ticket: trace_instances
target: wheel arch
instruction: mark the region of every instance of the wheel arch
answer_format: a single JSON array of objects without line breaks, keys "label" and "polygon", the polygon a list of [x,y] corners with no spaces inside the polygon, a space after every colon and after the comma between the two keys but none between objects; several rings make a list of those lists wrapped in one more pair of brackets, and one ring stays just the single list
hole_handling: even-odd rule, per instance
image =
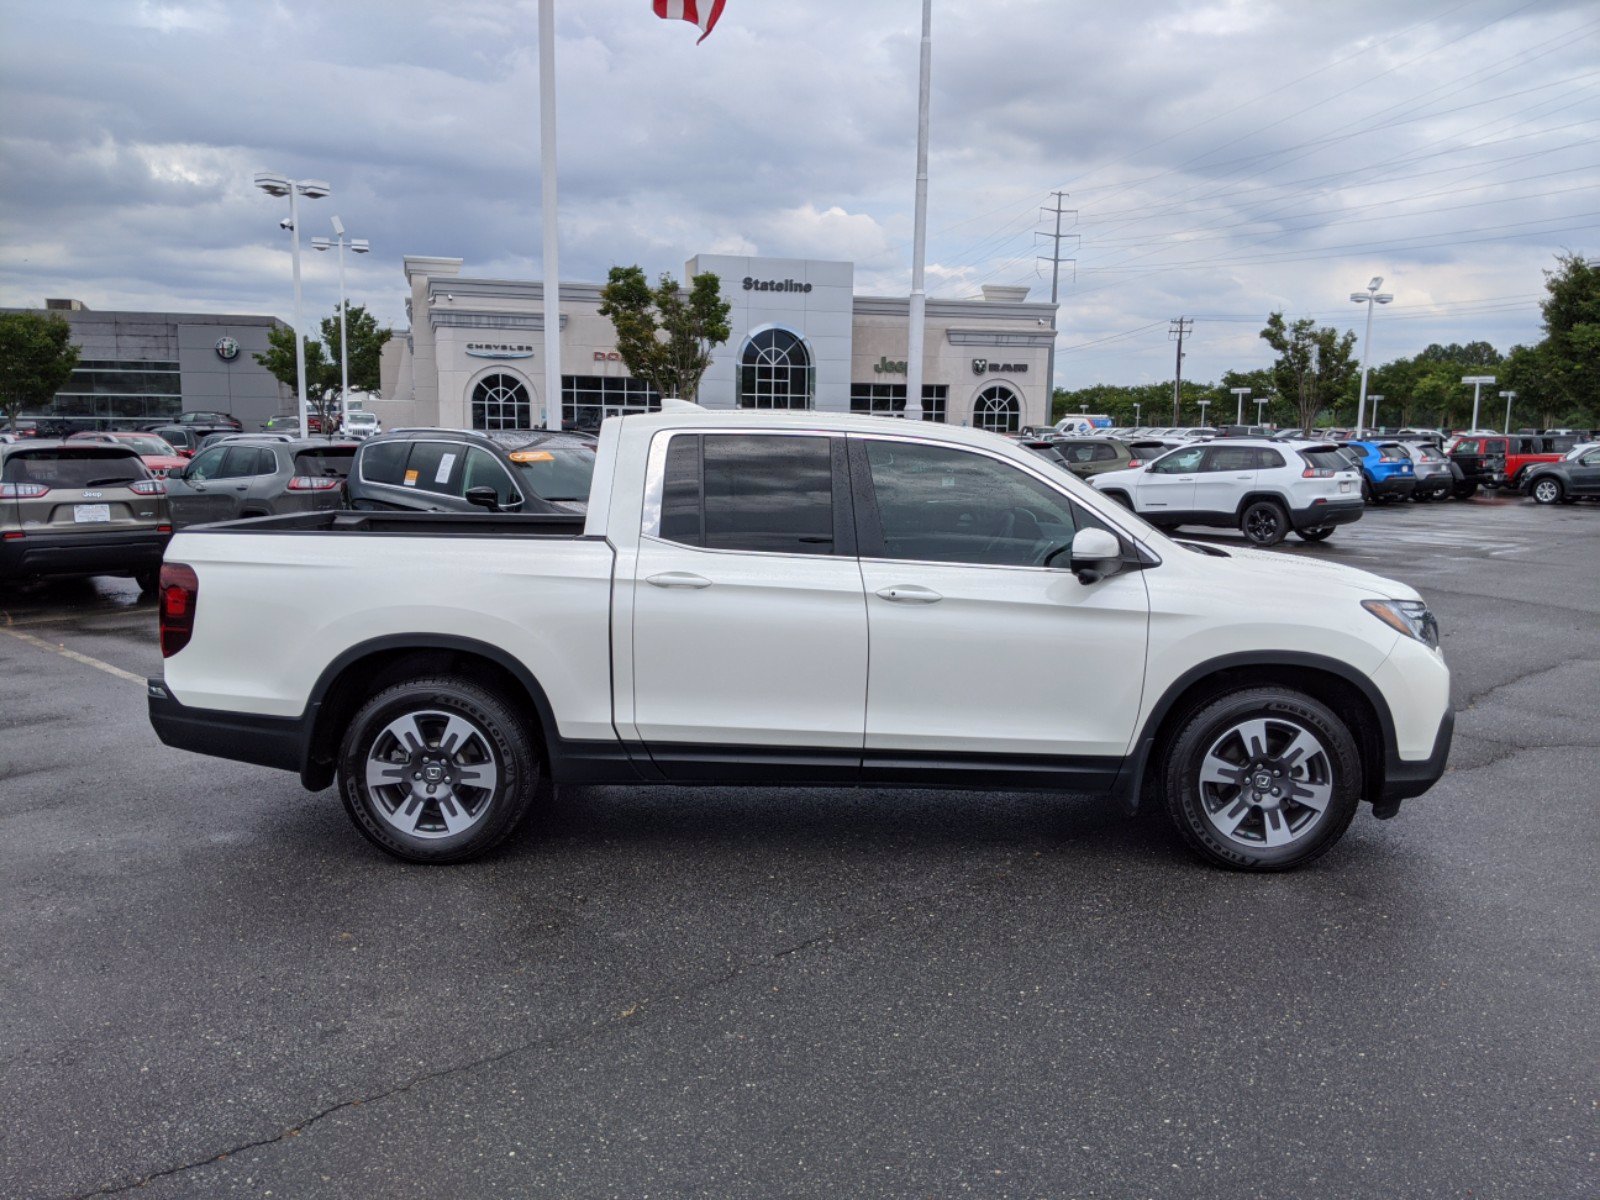
[{"label": "wheel arch", "polygon": [[1289,513],[1291,506],[1286,497],[1274,491],[1257,489],[1247,492],[1241,499],[1236,507],[1235,514],[1235,521],[1241,520],[1245,511],[1253,504],[1262,501],[1272,502],[1284,510],[1285,514]]},{"label": "wheel arch", "polygon": [[1375,801],[1382,795],[1388,762],[1398,758],[1397,740],[1392,715],[1380,691],[1368,677],[1342,661],[1311,653],[1257,651],[1224,656],[1198,664],[1172,682],[1150,710],[1134,744],[1135,748],[1116,787],[1131,813],[1138,808],[1153,765],[1155,748],[1174,735],[1177,727],[1200,706],[1225,693],[1255,686],[1277,685],[1301,692],[1322,702],[1349,721],[1362,758],[1364,798]]},{"label": "wheel arch", "polygon": [[382,636],[349,648],[326,667],[313,689],[306,712],[310,730],[301,767],[302,783],[310,790],[322,790],[333,781],[338,744],[351,717],[367,698],[388,686],[423,673],[459,674],[491,687],[531,714],[542,769],[548,774],[552,766],[550,755],[560,741],[552,707],[541,685],[524,664],[500,648],[475,639],[442,634]]}]

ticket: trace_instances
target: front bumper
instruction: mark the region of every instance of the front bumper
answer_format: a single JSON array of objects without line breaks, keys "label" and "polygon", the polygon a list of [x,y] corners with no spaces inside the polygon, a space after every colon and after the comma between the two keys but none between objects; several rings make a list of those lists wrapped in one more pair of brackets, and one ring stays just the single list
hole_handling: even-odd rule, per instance
[{"label": "front bumper", "polygon": [[1431,752],[1425,760],[1406,761],[1393,754],[1387,755],[1384,784],[1378,797],[1374,799],[1374,812],[1381,820],[1393,816],[1403,800],[1421,795],[1430,789],[1444,774],[1453,739],[1454,710],[1447,707],[1441,719]]},{"label": "front bumper", "polygon": [[172,534],[148,528],[115,532],[59,534],[25,532],[21,538],[9,536],[0,541],[0,577],[63,575],[124,574],[158,568]]},{"label": "front bumper", "polygon": [[1290,518],[1293,528],[1298,531],[1343,525],[1360,520],[1366,506],[1358,496],[1347,500],[1338,500],[1290,510]]}]

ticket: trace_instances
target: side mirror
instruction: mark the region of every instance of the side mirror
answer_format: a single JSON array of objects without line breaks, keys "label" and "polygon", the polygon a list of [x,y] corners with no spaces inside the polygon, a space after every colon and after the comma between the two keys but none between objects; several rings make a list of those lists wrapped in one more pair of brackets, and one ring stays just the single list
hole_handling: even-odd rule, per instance
[{"label": "side mirror", "polygon": [[1123,550],[1119,539],[1108,531],[1096,528],[1084,528],[1076,533],[1070,546],[1070,569],[1075,572],[1080,583],[1086,585],[1095,583],[1121,570]]},{"label": "side mirror", "polygon": [[487,509],[491,514],[501,511],[497,492],[490,486],[485,485],[468,488],[463,497],[469,504]]}]

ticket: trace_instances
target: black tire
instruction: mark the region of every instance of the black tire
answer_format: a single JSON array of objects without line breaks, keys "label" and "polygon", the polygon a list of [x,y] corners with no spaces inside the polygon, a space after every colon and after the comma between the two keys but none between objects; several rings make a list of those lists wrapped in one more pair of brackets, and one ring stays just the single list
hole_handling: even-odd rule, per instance
[{"label": "black tire", "polygon": [[[1226,694],[1195,707],[1179,722],[1170,741],[1158,750],[1155,765],[1169,816],[1186,846],[1210,864],[1235,870],[1263,872],[1291,870],[1318,858],[1336,843],[1351,823],[1362,793],[1362,765],[1354,735],[1331,709],[1309,696],[1278,686],[1261,686]],[[1233,756],[1239,758],[1240,784],[1201,781],[1201,769]],[[1255,752],[1238,730],[1261,721],[1268,743]],[[1302,801],[1255,790],[1263,777],[1268,785],[1306,798]],[[1304,732],[1317,748],[1297,756],[1289,751]],[[1289,840],[1269,846],[1273,838]]]},{"label": "black tire", "polygon": [[1478,484],[1475,482],[1463,482],[1455,486],[1453,494],[1456,499],[1470,499],[1475,495],[1478,489]]},{"label": "black tire", "polygon": [[133,577],[140,590],[141,595],[150,595],[158,589],[159,583],[159,568],[152,568],[135,572]]},{"label": "black tire", "polygon": [[1295,535],[1304,541],[1314,543],[1326,540],[1335,529],[1331,526],[1327,526],[1304,530],[1297,530]]},{"label": "black tire", "polygon": [[1272,500],[1258,500],[1248,505],[1240,515],[1239,528],[1249,542],[1260,547],[1274,546],[1282,542],[1289,532],[1290,524],[1288,516],[1281,504]]},{"label": "black tire", "polygon": [[[440,675],[393,685],[367,700],[347,727],[338,758],[339,791],[351,821],[368,841],[395,857],[418,863],[455,863],[481,856],[507,837],[527,814],[540,782],[539,756],[528,728],[502,696],[466,678]],[[393,776],[393,783],[368,785],[368,766]],[[471,734],[447,731],[457,718]],[[409,727],[403,738],[393,730],[396,724]],[[481,787],[470,780],[489,780],[493,786]],[[465,824],[459,831],[449,829],[451,821]]]},{"label": "black tire", "polygon": [[1367,479],[1363,478],[1361,486],[1361,495],[1364,503],[1370,505],[1375,503],[1375,495],[1370,483]]},{"label": "black tire", "polygon": [[1565,490],[1560,480],[1552,475],[1545,475],[1536,478],[1530,490],[1530,494],[1537,504],[1550,505],[1561,502],[1564,498]]}]

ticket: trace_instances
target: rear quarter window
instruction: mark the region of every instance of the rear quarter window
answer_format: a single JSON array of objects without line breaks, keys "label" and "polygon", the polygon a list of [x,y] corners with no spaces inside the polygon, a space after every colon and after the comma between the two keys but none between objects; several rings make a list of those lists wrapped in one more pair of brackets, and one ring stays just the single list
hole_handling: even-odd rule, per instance
[{"label": "rear quarter window", "polygon": [[1381,446],[1379,450],[1379,456],[1382,461],[1389,462],[1405,461],[1408,457],[1404,450],[1398,446]]},{"label": "rear quarter window", "polygon": [[367,481],[379,484],[399,485],[403,477],[406,459],[411,449],[411,443],[399,441],[369,445],[360,451],[361,464],[360,476]]}]

